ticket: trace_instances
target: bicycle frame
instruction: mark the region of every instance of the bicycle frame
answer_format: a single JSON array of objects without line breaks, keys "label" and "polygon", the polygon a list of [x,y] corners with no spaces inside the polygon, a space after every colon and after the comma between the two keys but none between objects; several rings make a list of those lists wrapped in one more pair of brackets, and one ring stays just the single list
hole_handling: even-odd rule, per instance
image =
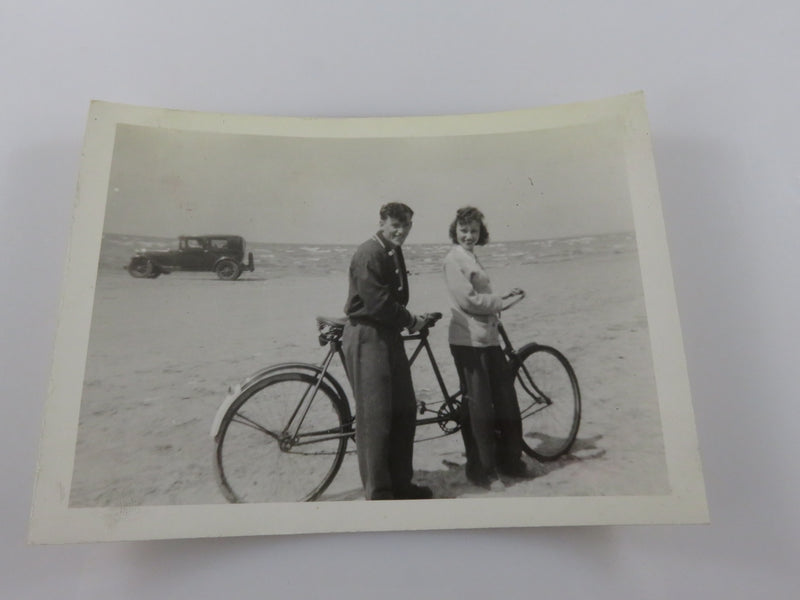
[{"label": "bicycle frame", "polygon": [[[333,347],[324,360],[318,375],[312,388],[307,389],[304,393],[302,398],[290,417],[285,429],[281,433],[282,441],[287,439],[289,444],[294,445],[308,444],[314,442],[300,442],[300,428],[310,408],[317,393],[321,386],[326,375],[328,375],[328,369],[337,350]],[[347,434],[332,435],[329,437],[325,437],[319,438],[317,433],[307,435],[307,437],[314,437],[316,442],[343,437]],[[305,406],[299,419],[297,417],[303,406]],[[310,398],[306,403],[306,399],[309,395],[310,390]],[[340,347],[337,352],[341,355]],[[290,434],[289,431],[293,426],[293,430]],[[323,431],[323,435],[329,432]],[[294,426],[292,424],[296,422]]]},{"label": "bicycle frame", "polygon": [[[219,408],[212,424],[211,435],[215,440],[218,436],[222,420],[227,411],[239,395],[265,378],[283,372],[307,371],[315,380],[311,388],[305,392],[280,436],[297,444],[299,429],[321,385],[327,384],[349,407],[348,397],[343,387],[328,371],[336,355],[347,374],[341,339],[337,336],[328,336],[321,334],[319,343],[330,345],[327,352],[320,364],[293,362],[281,363],[267,367],[251,375],[231,390]],[[409,363],[412,367],[423,351],[431,366],[446,410],[433,411],[420,401],[418,407],[419,415],[436,412],[435,416],[416,419],[416,426],[435,424],[441,425],[453,419],[457,424],[458,408],[457,400],[464,392],[460,389],[452,395],[448,390],[440,369],[429,342],[429,329],[431,325],[416,333],[401,336],[404,342],[419,341],[409,357]],[[518,359],[517,353],[501,323],[498,330],[503,344],[503,351],[514,366],[518,365],[517,375],[523,388],[533,397],[537,404],[544,401],[544,407],[551,402],[536,386],[526,368]],[[344,432],[327,437],[328,432],[317,432],[327,436],[322,439],[327,440],[333,437],[351,437],[353,432]],[[355,416],[349,416],[348,424],[352,425],[355,421]],[[449,433],[457,431],[459,427],[454,427]],[[519,301],[519,299],[511,303],[507,308]]]},{"label": "bicycle frame", "polygon": [[[404,342],[410,341],[419,340],[419,343],[409,358],[409,364],[412,366],[424,349],[432,368],[433,372],[442,395],[443,403],[452,412],[448,415],[416,419],[416,425],[441,424],[450,419],[457,408],[455,404],[456,399],[462,394],[461,390],[451,395],[448,390],[428,340],[429,332],[429,328],[425,328],[418,333],[404,336],[403,337]],[[424,403],[420,403],[419,410],[420,414],[427,412],[434,412],[427,409]]]},{"label": "bicycle frame", "polygon": [[[464,392],[460,389],[453,394],[449,392],[429,341],[429,326],[416,333],[401,336],[404,342],[419,341],[409,357],[409,365],[413,366],[418,357],[424,352],[431,366],[440,391],[442,395],[442,402],[452,412],[444,415],[438,414],[432,417],[420,418],[416,419],[416,426],[444,423],[453,418],[457,409],[455,402]],[[288,363],[275,366],[268,372],[272,373],[281,368],[289,369],[301,366],[315,372],[317,379],[312,396],[312,400],[322,380],[330,381],[341,398],[347,402],[347,397],[341,387],[328,371],[334,356],[338,355],[347,375],[347,371],[342,348],[342,343],[339,338],[329,341],[330,345],[328,352],[319,366],[312,367],[306,364]],[[536,389],[531,376],[524,367],[517,359],[517,354],[504,328],[500,325],[499,329],[505,353],[514,364],[520,364],[528,383]],[[419,403],[419,415],[428,412],[440,412],[428,409],[424,403]],[[539,401],[543,397],[541,391],[532,395]],[[529,386],[522,380],[523,387],[528,391]],[[290,421],[295,417],[296,411]]]},{"label": "bicycle frame", "polygon": [[[519,358],[519,354],[514,348],[502,324],[499,324],[498,330],[503,342],[503,350],[509,360],[512,364],[512,369],[516,372],[516,376],[525,392],[534,399],[534,403],[541,406],[534,411],[523,411],[520,417],[524,418],[552,404],[552,402],[536,385],[532,376],[523,362]],[[522,350],[531,347],[535,347],[539,345],[534,342],[524,346]]]}]

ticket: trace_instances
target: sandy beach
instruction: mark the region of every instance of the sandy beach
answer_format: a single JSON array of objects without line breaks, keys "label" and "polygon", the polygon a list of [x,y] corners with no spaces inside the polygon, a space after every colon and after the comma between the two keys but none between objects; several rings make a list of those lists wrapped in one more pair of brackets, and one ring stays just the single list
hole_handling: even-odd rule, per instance
[{"label": "sandy beach", "polygon": [[[151,280],[132,279],[121,267],[99,269],[70,498],[73,507],[226,503],[213,477],[213,443],[209,433],[213,417],[229,388],[266,365],[289,360],[319,363],[325,355],[316,340],[315,315],[340,316],[346,292],[345,270],[272,276],[267,268],[258,268],[235,282],[218,281],[213,273],[176,273]],[[521,286],[529,297],[504,315],[504,322],[516,347],[533,340],[559,348],[575,367],[583,397],[583,415],[577,441],[569,454],[550,464],[526,459],[537,477],[511,483],[500,496],[537,496],[650,495],[669,492],[644,301],[636,252],[584,256],[559,261],[490,267],[493,285],[499,291]],[[414,450],[415,481],[432,486],[438,499],[493,495],[468,484],[463,472],[464,456],[459,434],[417,443]],[[416,273],[412,262],[410,310],[448,312],[449,301],[440,273]],[[363,500],[352,444],[339,473],[322,500]],[[457,380],[447,345],[447,318],[432,330],[431,343],[447,383],[455,391]],[[421,361],[412,371],[419,398],[439,394],[429,366]],[[351,394],[338,364],[332,372]],[[421,428],[419,438],[432,433]]]}]

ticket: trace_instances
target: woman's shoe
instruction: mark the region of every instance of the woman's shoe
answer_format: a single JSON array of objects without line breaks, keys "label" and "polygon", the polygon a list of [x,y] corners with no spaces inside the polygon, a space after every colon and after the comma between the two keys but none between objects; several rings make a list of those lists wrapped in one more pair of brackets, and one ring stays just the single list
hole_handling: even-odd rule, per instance
[{"label": "woman's shoe", "polygon": [[468,482],[475,486],[485,489],[489,489],[491,483],[490,479],[486,476],[467,476]]},{"label": "woman's shoe", "polygon": [[491,480],[489,487],[489,491],[494,492],[505,492],[506,488],[503,482],[499,479]]},{"label": "woman's shoe", "polygon": [[485,473],[476,473],[469,469],[466,472],[467,480],[472,484],[483,489],[493,491],[501,491],[506,488],[496,473],[489,474]]}]

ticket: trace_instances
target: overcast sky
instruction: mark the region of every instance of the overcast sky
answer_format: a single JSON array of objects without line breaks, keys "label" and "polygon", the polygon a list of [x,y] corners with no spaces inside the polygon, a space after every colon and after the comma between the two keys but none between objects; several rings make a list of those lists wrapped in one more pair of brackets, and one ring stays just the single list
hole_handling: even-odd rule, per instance
[{"label": "overcast sky", "polygon": [[105,232],[172,237],[184,234],[221,233],[239,234],[254,242],[359,243],[377,228],[379,206],[388,201],[403,201],[415,210],[414,227],[407,243],[447,242],[447,231],[456,209],[467,204],[477,206],[485,213],[493,241],[538,239],[633,230],[621,134],[613,121],[587,125],[510,134],[417,138],[303,138],[211,133],[125,125],[118,126],[111,172],[105,226]]}]

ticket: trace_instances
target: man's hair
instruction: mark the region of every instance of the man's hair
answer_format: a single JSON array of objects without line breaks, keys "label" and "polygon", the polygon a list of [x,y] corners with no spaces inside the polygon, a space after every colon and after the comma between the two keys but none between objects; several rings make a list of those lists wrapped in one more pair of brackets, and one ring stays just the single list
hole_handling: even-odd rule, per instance
[{"label": "man's hair", "polygon": [[380,210],[380,218],[382,221],[388,218],[393,218],[405,222],[410,222],[414,214],[412,209],[405,204],[397,202],[390,202],[382,206]]},{"label": "man's hair", "polygon": [[479,238],[475,245],[485,245],[489,240],[489,233],[484,221],[484,215],[480,210],[474,207],[468,206],[458,209],[454,221],[450,224],[449,235],[451,240],[454,244],[458,243],[457,238],[457,229],[458,225],[466,225],[476,221],[480,227]]}]

